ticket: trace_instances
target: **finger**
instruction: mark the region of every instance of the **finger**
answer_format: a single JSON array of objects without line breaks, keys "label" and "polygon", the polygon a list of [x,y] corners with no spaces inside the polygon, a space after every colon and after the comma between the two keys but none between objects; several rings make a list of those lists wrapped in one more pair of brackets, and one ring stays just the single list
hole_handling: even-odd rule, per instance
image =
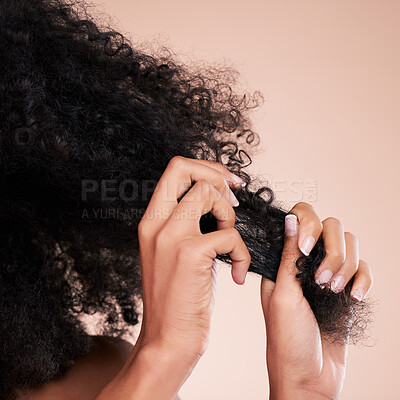
[{"label": "finger", "polygon": [[343,264],[340,268],[334,275],[330,282],[330,286],[331,290],[337,293],[343,290],[349,281],[355,274],[358,268],[359,262],[359,250],[358,241],[356,237],[349,232],[345,232],[346,258]]},{"label": "finger", "polygon": [[315,212],[313,207],[309,203],[300,202],[295,205],[290,212],[291,213],[297,216],[299,223],[298,244],[300,249],[302,253],[308,256],[314,246],[320,235],[322,231],[322,225],[320,220],[318,216]]},{"label": "finger", "polygon": [[196,182],[201,179],[209,181],[228,202],[234,206],[238,205],[238,201],[227,183],[226,179],[216,168],[212,168],[202,163],[196,163],[195,160],[177,156],[172,159],[161,177],[154,191],[143,218],[152,220],[153,229],[157,230],[162,226],[172,213],[178,203],[178,199]]},{"label": "finger", "polygon": [[322,221],[323,227],[322,235],[326,252],[326,256],[317,270],[315,275],[316,281],[319,285],[324,286],[329,283],[334,274],[339,270],[345,261],[346,253],[346,249],[343,225],[338,219],[331,217]]},{"label": "finger", "polygon": [[223,176],[234,175],[222,166],[221,170],[224,171],[224,175],[214,166],[207,165],[205,161],[199,163],[199,160],[186,158],[177,156],[172,159],[169,163],[162,178],[160,179],[161,183],[160,189],[164,189],[166,193],[171,194],[178,200],[190,187],[194,183],[200,179],[208,180],[233,206],[237,206],[238,202],[234,194],[231,190],[227,181]]},{"label": "finger", "polygon": [[201,234],[200,226],[199,222],[202,215],[211,212],[215,217],[217,221],[217,229],[223,229],[232,228],[235,223],[235,213],[231,205],[224,198],[220,196],[215,188],[208,181],[200,179],[195,184],[182,199],[172,212],[172,214],[165,224],[163,230],[166,235],[173,235],[177,237],[188,237]]},{"label": "finger", "polygon": [[298,245],[298,221],[296,216],[292,214],[288,214],[285,218],[285,233],[284,246],[282,254],[281,261],[278,271],[276,282],[275,291],[279,291],[281,296],[285,296],[287,294],[292,296],[302,297],[302,289],[296,277],[297,272],[296,261],[301,255]]},{"label": "finger", "polygon": [[361,260],[359,262],[358,270],[357,270],[350,294],[351,294],[352,298],[360,302],[365,298],[371,288],[373,284],[373,277],[371,269],[369,265],[365,261]]},{"label": "finger", "polygon": [[239,232],[234,227],[226,229],[212,232],[190,239],[194,247],[198,246],[198,248],[208,251],[208,257],[214,259],[217,254],[229,254],[232,260],[232,265],[231,272],[234,282],[240,285],[244,284],[247,272],[251,261],[251,257],[247,248]]},{"label": "finger", "polygon": [[220,163],[212,161],[196,159],[192,161],[206,165],[219,171],[224,177],[228,182],[230,186],[238,187],[242,187],[246,186],[246,182],[240,177],[229,171],[225,166]]},{"label": "finger", "polygon": [[269,308],[270,297],[272,294],[275,288],[276,283],[271,280],[264,277],[262,277],[261,282],[260,288],[261,300],[262,308],[265,314]]}]

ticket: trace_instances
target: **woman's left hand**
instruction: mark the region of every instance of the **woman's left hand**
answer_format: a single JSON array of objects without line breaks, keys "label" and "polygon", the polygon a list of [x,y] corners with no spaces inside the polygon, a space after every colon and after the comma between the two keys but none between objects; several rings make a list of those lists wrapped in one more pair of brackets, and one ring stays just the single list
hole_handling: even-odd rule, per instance
[{"label": "woman's left hand", "polygon": [[276,283],[263,278],[261,286],[261,297],[267,332],[267,362],[270,385],[270,400],[289,399],[337,399],[343,386],[347,352],[347,345],[328,342],[321,338],[319,328],[309,304],[303,295],[301,287],[296,277],[296,260],[303,254],[308,255],[322,232],[326,252],[326,256],[315,274],[316,283],[327,285],[335,292],[342,291],[351,278],[355,276],[350,295],[357,301],[363,300],[372,286],[372,275],[369,266],[363,261],[359,259],[358,242],[355,236],[348,232],[344,232],[342,223],[335,218],[330,217],[321,222],[311,206],[306,203],[298,203],[291,211],[291,215],[287,216],[285,222],[285,243]]}]

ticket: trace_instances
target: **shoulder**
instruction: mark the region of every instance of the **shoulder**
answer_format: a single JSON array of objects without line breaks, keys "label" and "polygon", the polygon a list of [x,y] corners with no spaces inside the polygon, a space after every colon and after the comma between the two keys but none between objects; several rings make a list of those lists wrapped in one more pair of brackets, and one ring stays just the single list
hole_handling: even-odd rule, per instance
[{"label": "shoulder", "polygon": [[93,374],[106,380],[113,378],[117,374],[129,357],[129,356],[133,349],[133,345],[127,341],[119,338],[100,336],[93,336],[93,345],[89,353],[77,360],[72,368],[67,374],[74,375],[72,376]]},{"label": "shoulder", "polygon": [[[61,400],[80,399],[93,399],[95,395],[117,375],[127,360],[133,348],[132,344],[122,339],[111,337],[97,336],[93,336],[93,345],[88,354],[76,360],[74,364],[68,370],[65,375],[48,383],[32,389],[28,398],[31,400],[44,400],[57,399]],[[22,396],[17,400],[24,400],[27,398]]]},{"label": "shoulder", "polygon": [[93,346],[89,353],[77,360],[65,376],[65,381],[74,382],[78,385],[82,384],[87,387],[88,382],[92,382],[95,387],[103,387],[112,379],[117,375],[129,357],[133,349],[133,345],[127,341],[115,337],[97,336],[93,336]]},{"label": "shoulder", "polygon": [[[116,368],[119,370],[115,374],[120,370],[128,358],[130,354],[133,349],[133,345],[129,342],[119,338],[99,336],[94,336],[93,338],[95,345],[93,350],[95,353],[99,351],[101,355],[101,357],[105,358],[105,362],[111,361],[116,364]],[[177,394],[174,400],[182,400]]]},{"label": "shoulder", "polygon": [[104,359],[110,358],[116,362],[122,361],[125,363],[133,349],[133,345],[129,342],[120,338],[115,337],[99,336],[93,336],[93,347],[88,356],[91,357],[100,357]]},{"label": "shoulder", "polygon": [[[114,365],[110,374],[110,380],[118,373],[127,360],[134,347],[131,343],[122,339],[113,337],[97,336],[93,336],[94,346],[91,354],[91,363],[97,363],[105,365]],[[177,394],[174,400],[182,400]]]}]

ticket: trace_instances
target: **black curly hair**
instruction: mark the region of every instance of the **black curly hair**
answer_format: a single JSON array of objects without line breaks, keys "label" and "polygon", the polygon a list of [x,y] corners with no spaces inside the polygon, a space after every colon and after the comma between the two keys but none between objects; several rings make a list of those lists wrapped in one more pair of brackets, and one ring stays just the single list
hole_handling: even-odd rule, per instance
[{"label": "black curly hair", "polygon": [[[241,93],[236,89],[237,73],[231,68],[201,65],[184,66],[172,52],[164,49],[156,54],[134,45],[122,35],[89,15],[86,3],[80,1],[42,0],[0,0],[0,335],[0,398],[11,399],[15,397],[15,389],[43,383],[64,374],[76,358],[87,353],[93,343],[81,319],[86,314],[103,315],[102,334],[120,336],[138,322],[141,287],[138,250],[137,226],[151,196],[151,186],[139,185],[135,189],[125,182],[157,182],[170,159],[177,155],[220,162],[247,181],[246,187],[235,191],[241,204],[236,210],[236,225],[252,255],[251,271],[275,281],[283,246],[284,218],[287,212],[277,205],[270,187],[259,185],[244,169],[251,161],[250,154],[259,142],[249,119],[249,112],[262,102],[260,93]],[[349,295],[352,280],[341,294],[335,294],[315,284],[314,274],[325,253],[321,237],[310,255],[298,259],[299,280],[324,335],[333,340],[357,339],[365,326],[364,304],[354,302]],[[200,220],[203,233],[215,229],[215,219],[208,214]],[[124,187],[124,195],[104,196],[110,182],[114,188]],[[219,259],[230,263],[228,255],[219,255]]]}]

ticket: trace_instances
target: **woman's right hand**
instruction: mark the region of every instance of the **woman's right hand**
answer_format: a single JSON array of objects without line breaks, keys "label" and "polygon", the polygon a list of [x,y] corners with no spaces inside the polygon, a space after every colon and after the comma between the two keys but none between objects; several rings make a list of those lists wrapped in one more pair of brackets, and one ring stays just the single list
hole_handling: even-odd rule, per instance
[{"label": "woman's right hand", "polygon": [[[217,254],[229,253],[233,261],[232,270],[233,280],[238,284],[243,284],[250,262],[250,255],[238,231],[234,228],[235,214],[233,207],[238,204],[236,199],[227,182],[237,178],[220,164],[175,156],[169,163],[156,188],[146,211],[139,225],[139,237],[142,280],[144,315],[141,336],[141,346],[157,343],[161,346],[170,347],[173,351],[192,356],[196,360],[203,354],[208,342],[210,319],[215,296],[216,278],[214,259]],[[200,217],[210,211],[216,217],[218,231],[202,234],[199,225]],[[192,184],[194,184],[180,202],[177,201]]]},{"label": "woman's right hand", "polygon": [[[241,180],[219,163],[178,157],[173,157],[158,183],[139,226],[140,257],[143,295],[143,319],[140,335],[130,359],[119,375],[128,379],[135,391],[134,399],[141,399],[141,392],[145,399],[172,399],[188,376],[207,347],[209,336],[210,320],[215,298],[216,281],[215,258],[217,254],[229,253],[232,259],[232,278],[238,284],[243,284],[250,264],[250,255],[238,231],[234,228],[235,214],[233,207],[239,204],[229,186],[241,186]],[[210,211],[217,218],[217,231],[202,234],[199,226],[200,217]],[[178,199],[190,188],[178,204]]]}]

